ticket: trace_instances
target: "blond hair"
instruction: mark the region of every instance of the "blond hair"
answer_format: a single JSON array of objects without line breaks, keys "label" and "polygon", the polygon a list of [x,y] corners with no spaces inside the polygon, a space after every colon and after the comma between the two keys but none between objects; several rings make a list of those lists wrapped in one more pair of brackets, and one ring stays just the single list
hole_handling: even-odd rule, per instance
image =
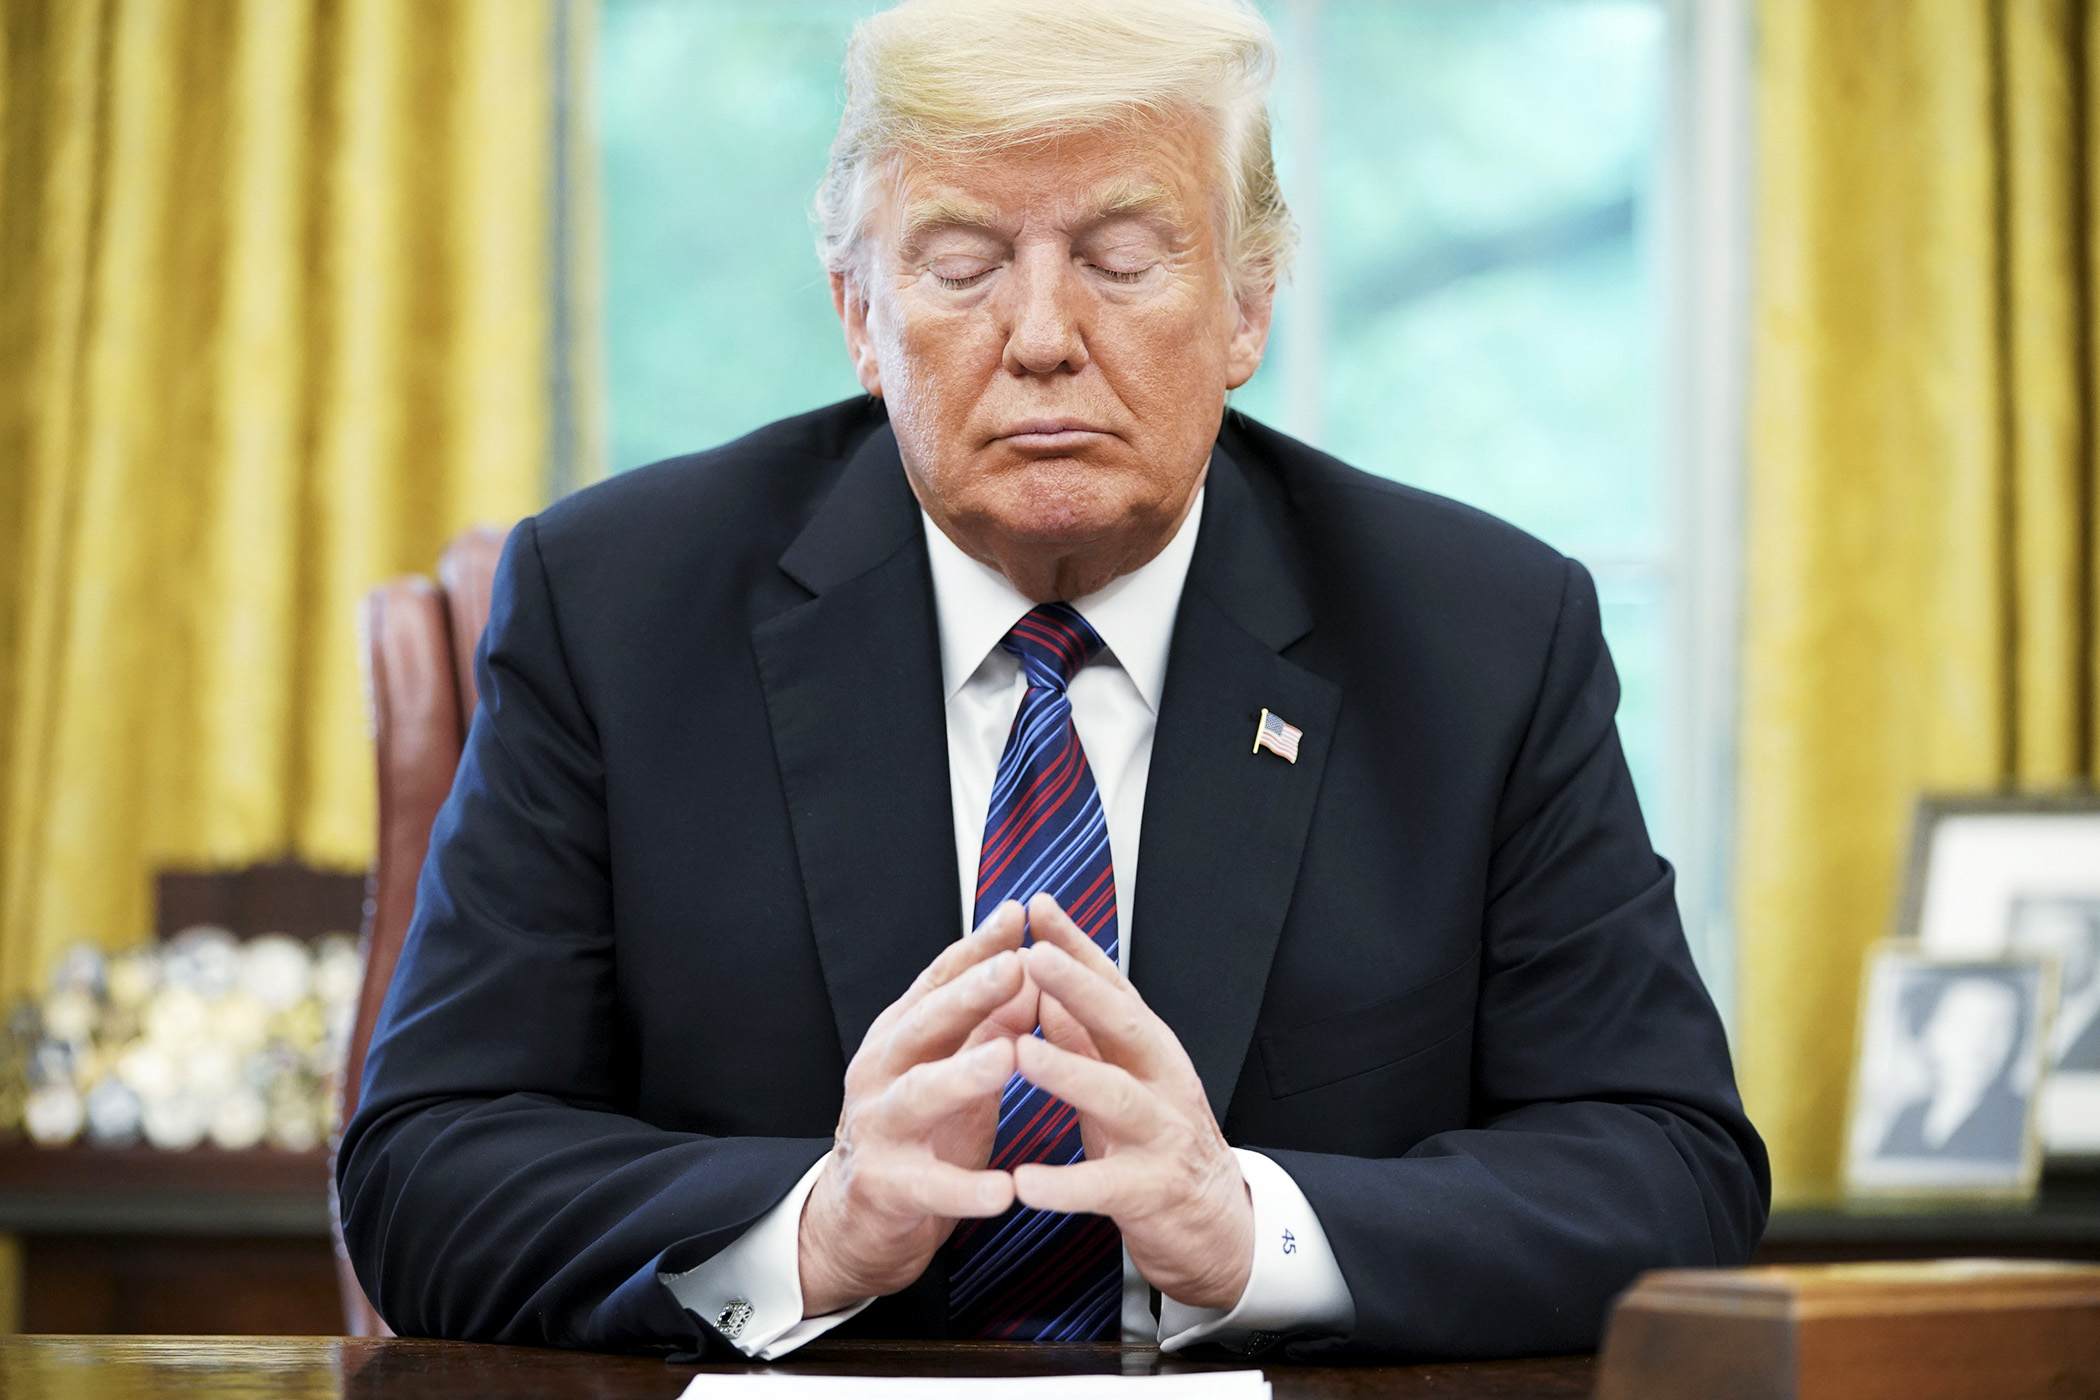
[{"label": "blond hair", "polygon": [[845,60],[846,107],[815,202],[819,257],[834,274],[852,272],[870,213],[875,182],[896,155],[941,159],[1030,145],[1070,133],[1190,116],[1206,121],[1214,134],[1224,251],[1229,274],[1240,289],[1274,283],[1287,262],[1294,229],[1275,177],[1266,100],[1277,62],[1273,34],[1248,0],[907,0],[856,25]]}]

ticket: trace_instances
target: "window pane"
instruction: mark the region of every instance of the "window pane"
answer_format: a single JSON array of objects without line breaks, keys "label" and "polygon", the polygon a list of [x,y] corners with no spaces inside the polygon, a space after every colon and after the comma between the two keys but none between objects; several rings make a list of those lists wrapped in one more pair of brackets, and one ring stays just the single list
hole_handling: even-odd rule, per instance
[{"label": "window pane", "polygon": [[791,4],[727,0],[608,0],[602,5],[597,87],[605,220],[606,349],[613,466],[619,469],[718,444],[764,423],[857,393],[817,256],[808,212],[841,107],[840,64],[850,26],[868,7],[853,0],[797,0]]},{"label": "window pane", "polygon": [[1276,126],[1283,182],[1302,216],[1301,276],[1279,298],[1277,331],[1268,362],[1235,402],[1364,469],[1476,504],[1590,563],[1605,597],[1606,630],[1625,685],[1620,727],[1654,830],[1670,794],[1662,766],[1668,593],[1661,439],[1659,277],[1650,233],[1666,75],[1666,16],[1654,0],[1280,0],[1267,6],[1287,44]]}]

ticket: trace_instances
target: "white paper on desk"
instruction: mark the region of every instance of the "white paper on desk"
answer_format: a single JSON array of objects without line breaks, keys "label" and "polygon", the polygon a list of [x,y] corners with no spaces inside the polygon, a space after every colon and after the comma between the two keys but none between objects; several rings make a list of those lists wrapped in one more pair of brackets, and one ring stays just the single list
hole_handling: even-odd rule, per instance
[{"label": "white paper on desk", "polygon": [[702,1374],[693,1378],[680,1400],[873,1400],[1270,1400],[1271,1388],[1260,1370],[1242,1370],[1149,1376],[1085,1375],[1008,1378],[846,1376],[773,1373]]}]

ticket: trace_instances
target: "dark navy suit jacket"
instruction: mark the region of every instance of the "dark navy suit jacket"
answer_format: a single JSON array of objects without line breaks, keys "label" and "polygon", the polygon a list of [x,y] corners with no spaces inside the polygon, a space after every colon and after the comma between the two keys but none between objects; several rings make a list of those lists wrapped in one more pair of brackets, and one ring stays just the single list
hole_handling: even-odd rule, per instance
[{"label": "dark navy suit jacket", "polygon": [[[702,1261],[746,1231],[830,1145],[846,1062],[873,1019],[959,931],[936,612],[920,520],[881,404],[863,398],[779,423],[723,448],[614,477],[519,525],[504,552],[478,672],[481,702],[421,880],[418,907],[340,1153],[339,1186],[350,1254],[378,1309],[399,1332],[587,1348],[689,1351],[724,1345],[658,1281]],[[1643,1268],[1745,1262],[1767,1216],[1766,1156],[1739,1103],[1721,1025],[1686,952],[1668,868],[1651,849],[1614,729],[1618,691],[1588,574],[1553,550],[1477,511],[1360,473],[1235,413],[1226,415],[1175,630],[1150,771],[1133,915],[1132,980],[1185,1045],[1229,1140],[1273,1155],[1317,1209],[1356,1302],[1351,1336],[1291,1343],[1294,1354],[1477,1357],[1591,1348],[1610,1300]],[[940,1336],[946,1283],[939,1267],[848,1324],[854,1333]],[[1297,763],[1250,750],[1264,707],[1304,731]]]}]

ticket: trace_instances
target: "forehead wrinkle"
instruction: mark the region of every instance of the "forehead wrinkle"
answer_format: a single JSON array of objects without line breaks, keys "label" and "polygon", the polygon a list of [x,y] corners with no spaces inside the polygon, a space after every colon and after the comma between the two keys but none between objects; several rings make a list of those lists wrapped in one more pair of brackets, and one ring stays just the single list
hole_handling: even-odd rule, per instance
[{"label": "forehead wrinkle", "polygon": [[[1181,202],[1171,187],[1159,181],[1120,177],[1059,211],[1059,222],[1067,229],[1089,228],[1120,218],[1140,218],[1163,215],[1176,222],[1182,213]],[[932,231],[949,228],[994,229],[1002,223],[996,210],[986,203],[957,194],[939,194],[910,202],[901,220],[899,247],[911,248]]]}]

